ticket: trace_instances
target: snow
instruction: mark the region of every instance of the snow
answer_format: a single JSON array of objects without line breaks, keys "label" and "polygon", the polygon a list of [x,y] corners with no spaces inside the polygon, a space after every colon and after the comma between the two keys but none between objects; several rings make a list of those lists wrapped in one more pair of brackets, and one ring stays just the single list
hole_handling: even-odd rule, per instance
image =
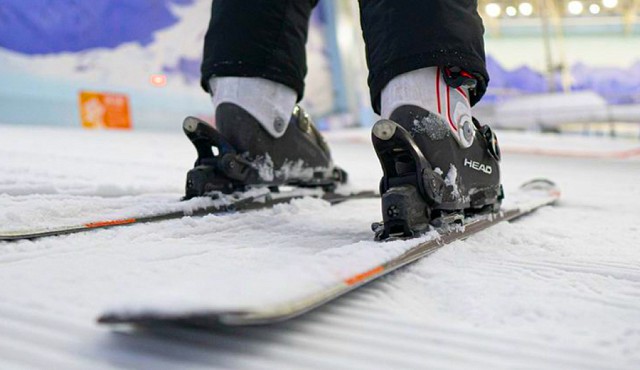
[{"label": "snow", "polygon": [[[433,351],[431,360],[450,368],[449,353],[495,367],[556,368],[637,368],[640,363],[640,230],[637,210],[640,205],[640,158],[638,141],[589,137],[558,137],[545,134],[498,132],[505,153],[501,170],[507,195],[533,176],[556,180],[564,194],[557,207],[542,209],[518,222],[496,226],[465,241],[456,242],[369,288],[373,295],[357,318],[388,332],[425,341]],[[409,242],[375,243],[369,225],[380,218],[378,200],[360,200],[333,206],[316,199],[301,199],[254,213],[196,217],[30,241],[0,242],[0,310],[11,317],[13,311],[37,312],[43,323],[55,313],[77,326],[90,325],[105,309],[137,309],[192,310],[205,306],[239,307],[272,300],[285,294],[296,295],[360,271],[406,249]],[[177,128],[172,132],[113,132],[0,125],[0,230],[44,226],[57,222],[87,222],[103,216],[114,217],[180,206],[176,200],[182,195],[184,176],[195,158],[195,151]],[[335,160],[351,174],[349,190],[376,189],[381,172],[365,131],[332,132],[327,135]],[[16,359],[3,343],[10,339],[0,334],[0,358]],[[100,345],[104,330],[83,334]],[[372,319],[382,309],[387,320]],[[312,323],[299,330],[316,332]],[[346,324],[327,322],[328,328]],[[435,332],[442,334],[426,341]]]},{"label": "snow", "polygon": [[452,195],[454,199],[459,199],[461,195],[459,191],[457,180],[457,168],[452,164],[451,164],[446,176],[445,175],[444,182],[447,187],[452,187],[451,194]]}]

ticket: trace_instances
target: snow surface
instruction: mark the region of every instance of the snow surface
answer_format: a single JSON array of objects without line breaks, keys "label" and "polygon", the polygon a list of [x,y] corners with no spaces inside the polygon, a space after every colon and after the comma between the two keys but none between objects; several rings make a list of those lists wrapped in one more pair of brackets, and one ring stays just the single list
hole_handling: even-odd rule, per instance
[{"label": "snow surface", "polygon": [[[612,154],[637,152],[639,141],[576,137],[565,140],[542,134],[498,133],[506,152],[501,173],[507,194],[529,178],[545,176],[558,182],[564,193],[559,206],[543,209],[517,223],[500,225],[462,242],[456,242],[374,286],[377,293],[372,305],[425,331],[452,330],[469,339],[463,344],[444,341],[443,348],[479,359],[480,363],[494,363],[529,368],[596,368],[605,363],[612,368],[637,368],[640,364],[640,216],[640,156],[628,155],[622,159]],[[303,294],[308,288],[348,276],[406,248],[407,242],[373,243],[369,225],[380,218],[377,200],[359,200],[331,207],[319,200],[302,199],[270,209],[247,214],[196,217],[30,241],[0,242],[0,299],[2,306],[64,316],[71,322],[90,323],[103,311],[110,308],[170,310],[246,306],[288,295]],[[170,206],[182,195],[184,177],[196,153],[176,127],[175,132],[113,132],[0,125],[0,229],[41,226],[61,221],[94,222],[96,215],[125,216],[131,212],[148,212]],[[336,161],[351,174],[350,190],[376,188],[381,173],[365,131],[327,134]],[[514,358],[505,352],[486,352],[481,341],[509,343],[517,354],[534,343],[540,351]],[[522,155],[522,148],[544,148],[550,156]]]}]

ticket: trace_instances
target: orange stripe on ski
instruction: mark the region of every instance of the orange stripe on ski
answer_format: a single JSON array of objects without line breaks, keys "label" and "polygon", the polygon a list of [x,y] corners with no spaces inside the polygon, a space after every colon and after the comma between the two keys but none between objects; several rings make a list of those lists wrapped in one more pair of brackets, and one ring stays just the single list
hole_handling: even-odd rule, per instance
[{"label": "orange stripe on ski", "polygon": [[122,225],[134,223],[136,222],[136,218],[132,218],[128,219],[114,220],[89,223],[85,224],[85,227],[90,228],[96,228],[112,226]]},{"label": "orange stripe on ski", "polygon": [[343,281],[348,285],[354,285],[363,281],[384,271],[384,267],[383,266],[379,266],[360,274],[354,276]]}]

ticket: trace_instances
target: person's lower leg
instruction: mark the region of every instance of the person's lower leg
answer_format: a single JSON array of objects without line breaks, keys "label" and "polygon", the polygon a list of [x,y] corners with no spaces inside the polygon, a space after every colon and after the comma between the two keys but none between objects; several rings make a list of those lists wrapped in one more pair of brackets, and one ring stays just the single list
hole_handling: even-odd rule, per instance
[{"label": "person's lower leg", "polygon": [[[488,78],[485,68],[481,21],[475,10],[475,1],[467,0],[456,2],[437,0],[427,2],[416,0],[361,0],[361,12],[370,74],[369,79],[373,108],[384,118],[372,128],[372,140],[384,173],[380,187],[382,198],[384,227],[378,231],[378,237],[385,238],[393,234],[410,235],[425,229],[429,223],[472,211],[495,210],[500,205],[501,193],[498,164],[500,155],[495,136],[487,126],[480,125],[471,115],[471,107],[483,95]],[[386,24],[378,22],[383,10],[387,11]]]},{"label": "person's lower leg", "polygon": [[[286,184],[329,187],[344,179],[344,173],[334,167],[328,147],[306,113],[294,104],[302,98],[306,71],[305,44],[310,13],[317,0],[285,1],[255,1],[217,0],[213,2],[211,22],[205,40],[205,49],[202,67],[202,85],[212,96],[215,118],[215,128],[205,128],[201,130],[222,143],[218,155],[202,147],[202,138],[186,129],[201,127],[202,122],[185,121],[185,131],[200,150],[193,178],[203,178],[218,187],[217,182],[224,182],[226,176],[232,189],[263,185],[273,186]],[[213,157],[201,160],[201,153]]]}]

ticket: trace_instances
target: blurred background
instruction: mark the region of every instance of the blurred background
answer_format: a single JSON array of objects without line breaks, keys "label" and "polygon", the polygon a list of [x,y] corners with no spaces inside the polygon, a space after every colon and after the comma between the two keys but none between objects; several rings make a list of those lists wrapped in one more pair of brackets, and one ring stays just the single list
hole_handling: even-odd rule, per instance
[{"label": "blurred background", "polygon": [[[0,123],[12,124],[157,129],[179,128],[185,115],[196,115],[206,119],[212,114],[208,96],[199,88],[199,68],[212,0],[1,0],[0,9]],[[487,94],[474,111],[481,120],[502,128],[606,134],[640,137],[640,0],[480,0],[478,11],[484,20],[488,68],[492,79]],[[304,106],[314,114],[322,128],[371,125],[376,118],[369,106],[364,49],[358,18],[358,5],[356,0],[321,0],[313,15],[307,48],[309,68]]]}]

